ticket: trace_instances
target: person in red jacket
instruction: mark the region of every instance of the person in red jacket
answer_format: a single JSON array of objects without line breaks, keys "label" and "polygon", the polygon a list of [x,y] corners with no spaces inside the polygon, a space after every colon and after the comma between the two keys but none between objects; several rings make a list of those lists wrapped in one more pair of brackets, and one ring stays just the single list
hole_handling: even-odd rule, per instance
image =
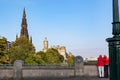
[{"label": "person in red jacket", "polygon": [[108,78],[108,69],[109,63],[109,59],[105,54],[103,58],[104,62],[104,77]]},{"label": "person in red jacket", "polygon": [[97,59],[98,73],[100,78],[103,77],[104,77],[104,63],[102,55],[99,55],[99,57]]}]

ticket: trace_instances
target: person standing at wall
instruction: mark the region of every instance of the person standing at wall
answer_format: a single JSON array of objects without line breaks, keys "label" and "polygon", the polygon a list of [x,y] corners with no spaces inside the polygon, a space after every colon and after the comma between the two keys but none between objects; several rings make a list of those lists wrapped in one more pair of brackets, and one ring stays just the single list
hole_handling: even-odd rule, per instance
[{"label": "person standing at wall", "polygon": [[99,57],[97,59],[98,73],[100,78],[104,77],[104,64],[102,55],[99,55]]},{"label": "person standing at wall", "polygon": [[105,54],[103,58],[104,62],[104,77],[107,78],[108,78],[108,69],[109,63],[109,59]]}]

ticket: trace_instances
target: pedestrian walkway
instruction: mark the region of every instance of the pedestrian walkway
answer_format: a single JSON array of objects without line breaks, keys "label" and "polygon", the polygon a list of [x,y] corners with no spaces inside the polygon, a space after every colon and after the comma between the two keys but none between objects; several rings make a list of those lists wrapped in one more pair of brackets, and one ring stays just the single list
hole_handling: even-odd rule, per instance
[{"label": "pedestrian walkway", "polygon": [[[49,77],[51,78],[30,78],[20,79],[23,80],[109,80],[109,78],[104,78],[92,77],[75,77],[63,78],[55,78]],[[15,80],[13,79],[0,79],[1,80]]]},{"label": "pedestrian walkway", "polygon": [[38,78],[34,79],[36,78],[32,79],[33,78],[27,79],[21,79],[24,80],[109,80],[109,78],[104,78],[92,77],[71,77],[69,78]]}]

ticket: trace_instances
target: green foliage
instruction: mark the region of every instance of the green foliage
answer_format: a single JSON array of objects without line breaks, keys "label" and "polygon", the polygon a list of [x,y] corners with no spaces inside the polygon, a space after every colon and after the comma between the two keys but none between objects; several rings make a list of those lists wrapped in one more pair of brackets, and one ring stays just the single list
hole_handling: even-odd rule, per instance
[{"label": "green foliage", "polygon": [[[37,63],[42,64],[61,64],[63,62],[64,58],[61,54],[60,56],[60,52],[59,54],[58,50],[51,48],[49,49],[45,52],[41,51],[36,53],[36,55],[38,58],[37,57],[38,61]],[[36,59],[36,61],[37,61],[37,60]]]},{"label": "green foliage", "polygon": [[64,61],[64,57],[61,55],[59,56],[60,62],[63,62]]},{"label": "green foliage", "polygon": [[37,56],[40,56],[42,58],[39,58],[43,60],[42,64],[46,64],[46,59],[47,61],[46,57],[46,53],[45,53],[43,51],[37,52]]},{"label": "green foliage", "polygon": [[[25,64],[33,65],[38,64],[60,64],[64,62],[64,57],[61,55],[60,54],[58,51],[58,50],[51,48],[50,48],[45,52],[42,51],[35,53],[35,49],[32,43],[25,37],[19,37],[21,38],[17,38],[16,41],[12,42],[12,48],[10,48],[7,52],[8,55],[3,55],[5,56],[1,57],[2,56],[0,55],[1,59],[0,58],[0,62],[2,58],[2,60],[4,61],[9,60],[10,62],[11,63],[12,63],[16,60],[22,60],[26,63]],[[73,56],[68,55],[67,57],[67,61],[66,61],[69,65],[73,65],[74,63],[74,56],[72,55]],[[4,44],[2,45],[2,42],[6,43],[4,41],[0,41],[1,42],[0,49],[1,52],[0,53],[1,54],[2,53],[6,54],[4,53],[7,51],[3,52],[5,51],[2,51],[6,49],[6,44]],[[2,49],[1,46],[2,46],[3,46]]]},{"label": "green foliage", "polygon": [[24,48],[29,51],[34,52],[35,52],[35,49],[33,45],[27,38],[23,36],[24,37],[17,38],[17,39],[14,43],[13,41],[12,47],[20,46]]},{"label": "green foliage", "polygon": [[10,58],[11,63],[12,63],[16,60],[21,60],[25,61],[25,60],[28,56],[30,53],[35,53],[35,49],[32,43],[25,37],[21,37],[19,38],[14,42],[12,44],[12,48],[9,49],[8,54]]},{"label": "green foliage", "polygon": [[3,38],[0,39],[0,55],[3,55],[4,54],[7,47],[7,39],[3,37]]},{"label": "green foliage", "polygon": [[29,54],[29,56],[25,59],[25,63],[28,64],[33,64],[31,65],[38,64],[60,64],[64,61],[64,57],[61,55],[60,54],[58,51],[58,50],[51,48],[47,50],[47,52],[40,51],[35,54]]},{"label": "green foliage", "polygon": [[74,55],[68,55],[67,57],[67,61],[65,61],[69,64],[67,65],[74,65],[75,57]]},{"label": "green foliage", "polygon": [[9,58],[7,54],[6,55],[7,49],[7,39],[3,37],[1,38],[0,39],[0,64],[4,64],[9,63]]},{"label": "green foliage", "polygon": [[41,56],[42,55],[36,54],[29,54],[29,56],[25,59],[25,63],[28,64],[33,64],[31,65],[40,64],[44,64],[45,63]]},{"label": "green foliage", "polygon": [[59,54],[61,53],[58,52],[58,50],[51,48],[50,49],[49,48],[45,54],[46,54],[46,63],[49,64],[59,64],[63,62],[63,56]]}]

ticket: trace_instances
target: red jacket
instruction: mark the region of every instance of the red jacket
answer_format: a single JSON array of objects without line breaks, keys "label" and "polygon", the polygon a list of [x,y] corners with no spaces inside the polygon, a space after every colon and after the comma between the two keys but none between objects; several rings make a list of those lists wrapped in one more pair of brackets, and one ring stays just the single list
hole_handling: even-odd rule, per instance
[{"label": "red jacket", "polygon": [[100,57],[99,55],[98,59],[97,66],[104,66],[104,61],[101,55]]},{"label": "red jacket", "polygon": [[109,65],[109,58],[106,57],[108,56],[104,56],[103,58],[104,62],[105,65]]}]

